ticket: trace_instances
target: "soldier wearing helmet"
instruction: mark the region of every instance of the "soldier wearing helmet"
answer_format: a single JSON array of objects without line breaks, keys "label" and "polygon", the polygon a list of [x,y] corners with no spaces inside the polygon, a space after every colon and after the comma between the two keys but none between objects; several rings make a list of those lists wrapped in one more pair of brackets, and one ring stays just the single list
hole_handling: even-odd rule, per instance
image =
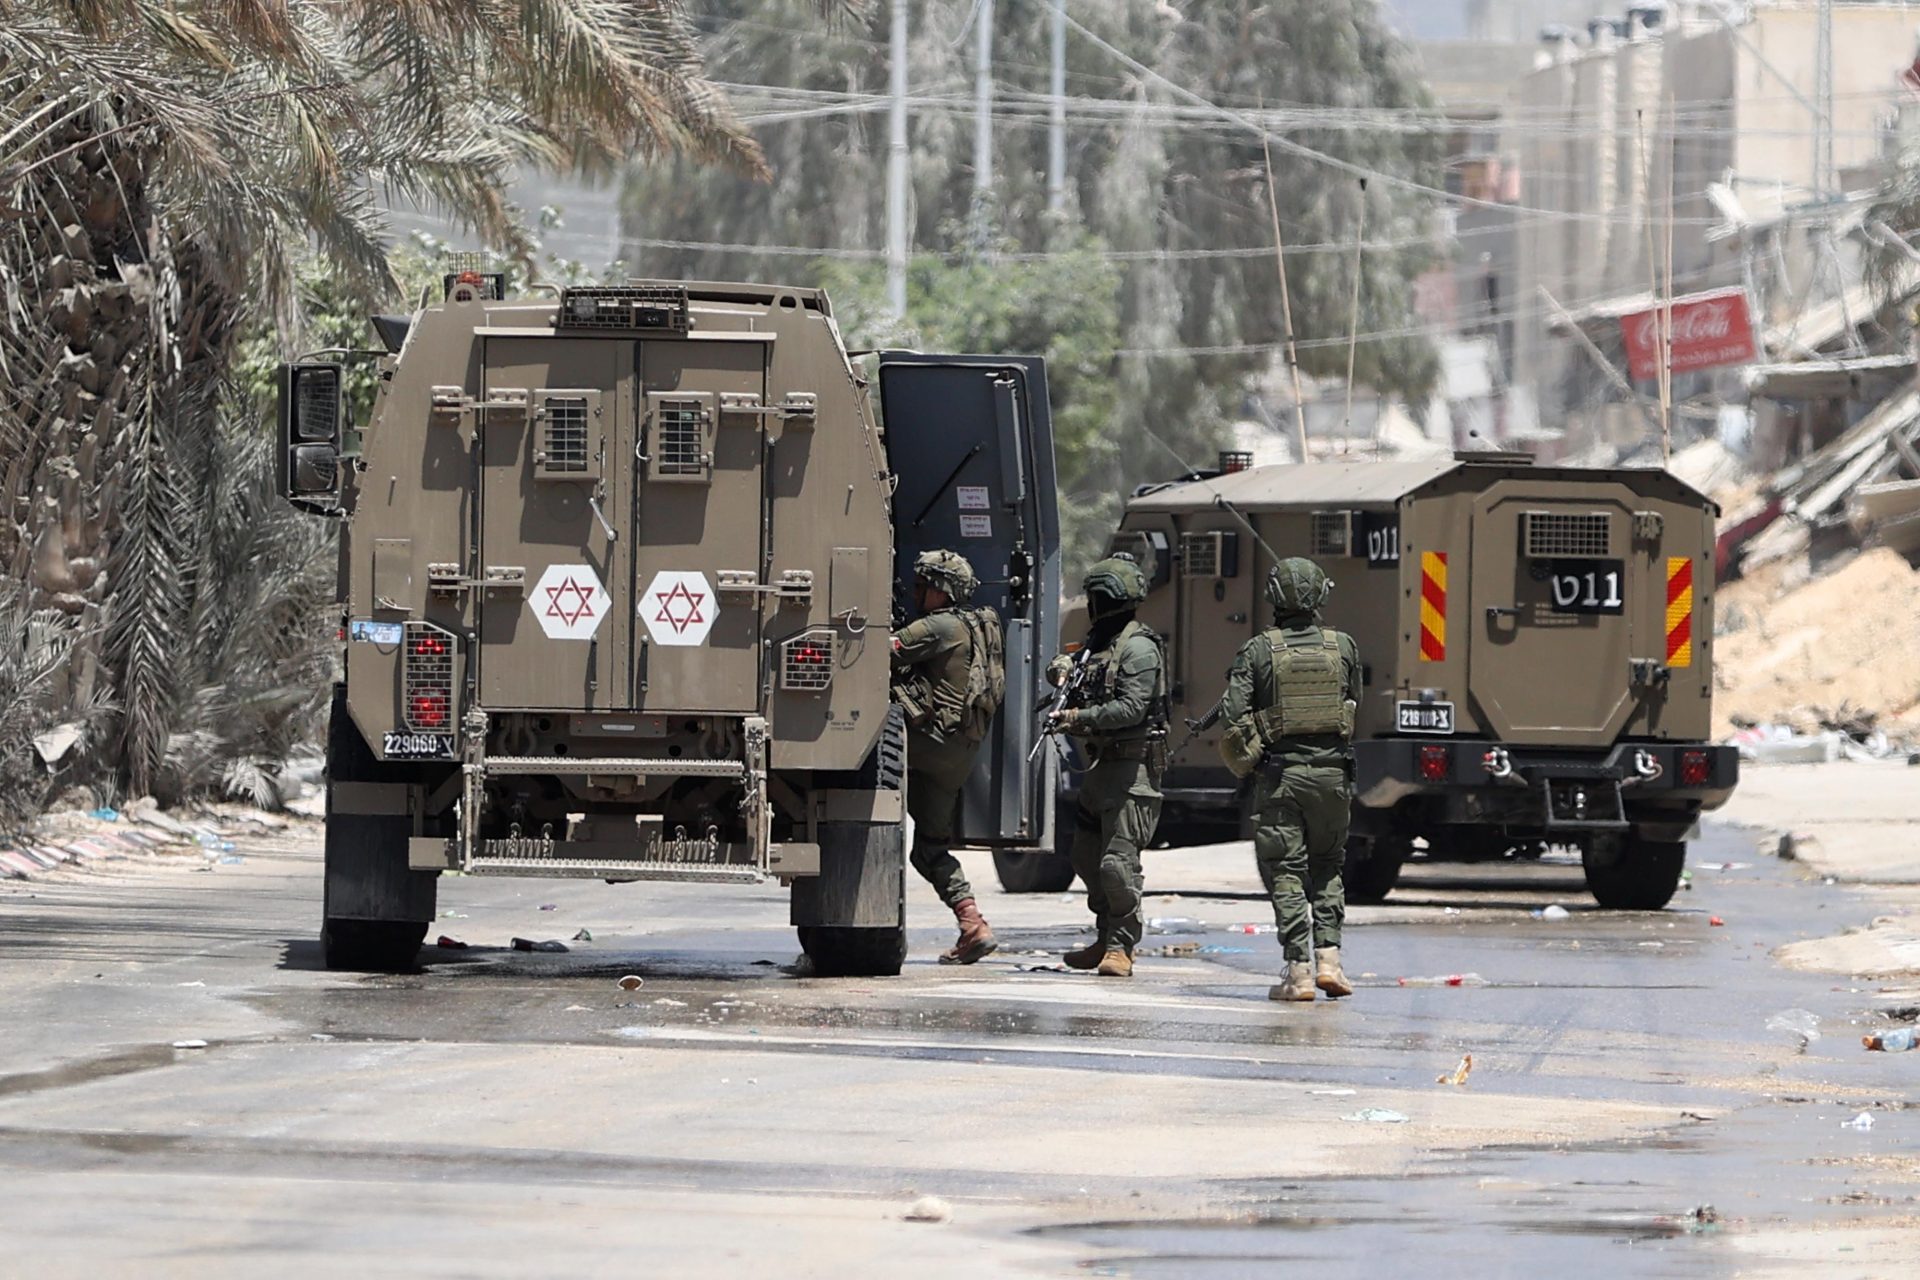
[{"label": "soldier wearing helmet", "polygon": [[1230,668],[1222,712],[1228,728],[1220,745],[1224,760],[1240,776],[1253,775],[1256,863],[1273,906],[1287,966],[1286,980],[1269,991],[1274,1000],[1313,1001],[1320,990],[1335,998],[1352,994],[1339,961],[1345,894],[1341,879],[1353,792],[1352,732],[1363,679],[1359,651],[1351,635],[1320,626],[1319,612],[1333,585],[1320,567],[1309,560],[1290,557],[1269,573],[1265,594],[1274,611],[1274,626],[1243,645]]},{"label": "soldier wearing helmet", "polygon": [[1070,856],[1075,872],[1086,886],[1088,906],[1095,916],[1097,935],[1092,945],[1065,954],[1065,963],[1076,969],[1096,969],[1103,976],[1131,977],[1133,952],[1141,937],[1142,849],[1151,841],[1161,808],[1161,784],[1166,765],[1167,696],[1163,640],[1133,616],[1147,593],[1147,579],[1132,556],[1117,554],[1095,564],[1083,579],[1092,625],[1085,644],[1075,653],[1059,655],[1048,667],[1049,679],[1063,690],[1057,708],[1049,718],[1049,729],[1067,732],[1080,742],[1088,761],[1076,808]]},{"label": "soldier wearing helmet", "polygon": [[997,943],[951,846],[961,790],[1004,693],[1004,653],[1000,619],[991,607],[967,607],[979,582],[968,560],[951,550],[928,550],[915,559],[914,619],[892,637],[893,699],[902,707],[907,723],[907,807],[915,825],[910,861],[954,913],[960,931],[955,944],[940,956],[941,963],[971,964],[995,950]]}]

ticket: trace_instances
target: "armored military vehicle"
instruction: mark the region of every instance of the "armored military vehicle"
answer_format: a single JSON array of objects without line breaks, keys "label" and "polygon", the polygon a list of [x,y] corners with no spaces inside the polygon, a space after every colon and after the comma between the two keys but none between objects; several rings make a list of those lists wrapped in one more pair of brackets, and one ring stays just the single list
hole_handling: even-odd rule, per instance
[{"label": "armored military vehicle", "polygon": [[[1006,621],[1010,700],[969,787],[962,835],[972,844],[1045,845],[1052,789],[1044,760],[1028,765],[1037,656],[1050,652],[1057,628],[1058,529],[1045,373],[1038,359],[884,354],[877,365],[883,428],[820,290],[752,285],[646,282],[505,299],[498,275],[449,276],[443,303],[374,323],[385,350],[294,362],[282,371],[281,491],[303,508],[339,519],[344,681],[335,689],[328,746],[328,812],[322,942],[329,966],[383,969],[410,965],[434,908],[438,873],[787,884],[802,946],[821,975],[897,973],[903,959],[903,725],[888,700],[891,613],[918,550],[948,544],[971,556]],[[354,358],[371,360],[378,388],[357,456],[348,456],[343,386]]]},{"label": "armored military vehicle", "polygon": [[[1150,565],[1152,591],[1139,616],[1168,638],[1176,745],[1181,717],[1199,719],[1218,702],[1234,652],[1271,621],[1261,593],[1273,552],[1313,557],[1336,581],[1325,620],[1357,637],[1366,671],[1356,733],[1357,790],[1346,880],[1350,897],[1364,901],[1387,896],[1417,840],[1430,860],[1475,860],[1536,856],[1551,844],[1579,848],[1590,890],[1603,907],[1659,908],[1676,890],[1696,816],[1726,801],[1738,777],[1735,750],[1711,744],[1713,503],[1663,470],[1595,471],[1533,465],[1527,454],[1465,453],[1429,461],[1333,463],[1247,468],[1244,455],[1223,457],[1223,469],[1137,490],[1111,544]],[[1247,831],[1247,789],[1219,762],[1220,725],[1193,736],[1170,762],[1160,837],[1181,845],[1236,838]]]}]

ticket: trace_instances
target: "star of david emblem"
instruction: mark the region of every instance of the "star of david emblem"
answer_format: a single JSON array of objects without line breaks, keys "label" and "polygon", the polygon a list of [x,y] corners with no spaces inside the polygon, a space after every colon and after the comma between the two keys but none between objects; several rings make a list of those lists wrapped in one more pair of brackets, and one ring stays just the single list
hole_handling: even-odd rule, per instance
[{"label": "star of david emblem", "polygon": [[560,619],[571,627],[584,618],[591,618],[594,613],[595,589],[583,585],[570,575],[562,584],[545,589],[549,600],[546,616]]},{"label": "star of david emblem", "polygon": [[590,641],[608,613],[611,599],[593,568],[588,565],[550,565],[524,597],[526,605],[548,639]]},{"label": "star of david emblem", "polygon": [[675,582],[671,590],[660,596],[660,608],[654,619],[672,626],[677,636],[685,633],[688,627],[706,621],[700,610],[705,594],[690,591],[685,581]]}]

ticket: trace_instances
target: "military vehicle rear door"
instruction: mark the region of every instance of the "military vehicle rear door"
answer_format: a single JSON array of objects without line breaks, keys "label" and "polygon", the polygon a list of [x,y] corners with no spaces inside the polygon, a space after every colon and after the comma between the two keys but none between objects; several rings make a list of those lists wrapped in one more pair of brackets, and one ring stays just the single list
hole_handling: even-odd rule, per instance
[{"label": "military vehicle rear door", "polygon": [[898,610],[911,609],[913,560],[925,549],[954,548],[970,560],[983,583],[973,602],[993,606],[1004,619],[1008,694],[964,791],[959,836],[969,844],[1032,846],[1049,842],[1049,751],[1028,758],[1035,740],[1044,664],[1057,648],[1060,557],[1056,478],[1044,363],[1039,357],[943,356],[889,352],[879,356],[879,390],[891,469],[897,478],[893,509],[895,538],[894,585]]},{"label": "military vehicle rear door", "polygon": [[1644,616],[1649,555],[1635,534],[1635,496],[1624,486],[1607,482],[1573,485],[1561,479],[1546,483],[1517,478],[1496,482],[1475,500],[1472,531],[1468,670],[1471,694],[1489,728],[1500,737],[1555,745],[1611,743],[1633,710],[1635,633],[1658,632],[1659,626]]}]

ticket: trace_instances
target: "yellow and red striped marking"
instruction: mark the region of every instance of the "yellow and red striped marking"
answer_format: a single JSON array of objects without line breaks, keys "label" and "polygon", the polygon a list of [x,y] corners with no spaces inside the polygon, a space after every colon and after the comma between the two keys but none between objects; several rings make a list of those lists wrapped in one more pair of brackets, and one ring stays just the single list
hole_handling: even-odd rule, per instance
[{"label": "yellow and red striped marking", "polygon": [[1667,560],[1666,650],[1668,667],[1691,667],[1693,659],[1694,576],[1692,559],[1688,557],[1672,557]]},{"label": "yellow and red striped marking", "polygon": [[1438,552],[1422,552],[1420,660],[1432,662],[1444,661],[1446,654],[1447,554]]}]

